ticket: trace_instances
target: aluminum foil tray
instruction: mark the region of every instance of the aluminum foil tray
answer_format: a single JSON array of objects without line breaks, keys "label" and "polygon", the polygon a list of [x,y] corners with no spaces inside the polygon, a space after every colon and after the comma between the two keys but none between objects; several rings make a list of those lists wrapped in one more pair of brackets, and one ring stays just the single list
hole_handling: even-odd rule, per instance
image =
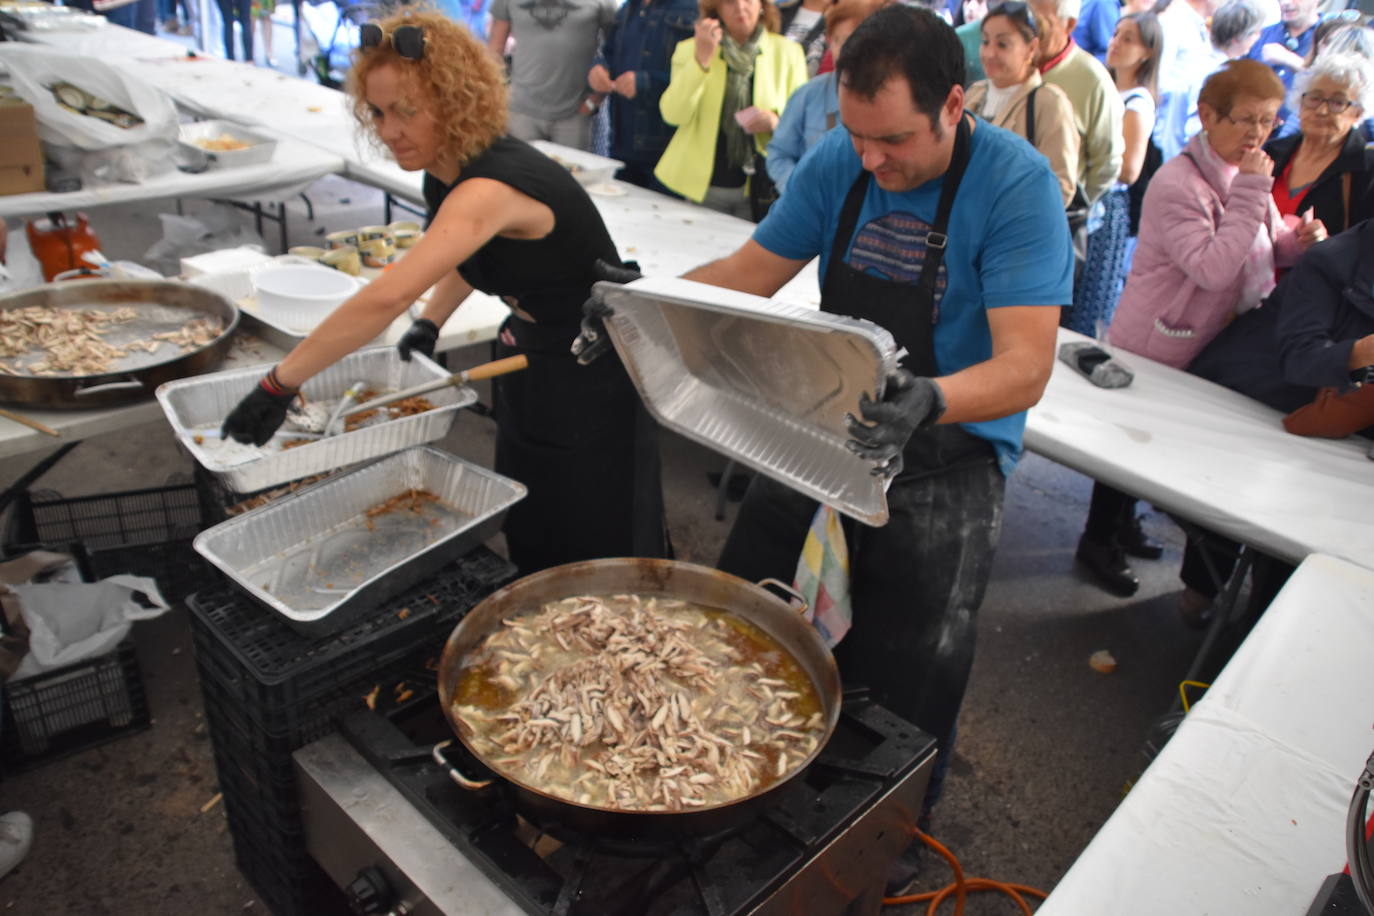
[{"label": "aluminum foil tray", "polygon": [[[211,168],[229,168],[262,163],[271,160],[277,145],[277,140],[246,126],[227,120],[209,120],[179,125],[178,145],[195,161],[204,163]],[[227,136],[246,144],[243,148],[234,150],[210,150],[200,146],[198,141],[211,140]]]},{"label": "aluminum foil tray", "polygon": [[[425,395],[437,409],[377,424],[284,450],[274,446],[278,439],[249,455],[235,454],[221,455],[195,441],[199,431],[217,427],[264,374],[262,365],[224,371],[164,384],[157,389],[157,398],[176,434],[198,462],[231,489],[246,493],[397,452],[404,448],[433,441],[447,434],[458,410],[477,402],[476,392],[468,386],[449,387]],[[363,380],[378,391],[392,391],[449,376],[444,368],[417,353],[409,362],[401,360],[394,347],[376,347],[351,353],[307,382],[301,391],[308,402],[335,402],[355,381]]]},{"label": "aluminum foil tray", "polygon": [[886,480],[871,475],[872,464],[846,449],[845,415],[857,412],[861,392],[880,398],[886,376],[897,367],[897,349],[891,334],[875,324],[680,279],[647,278],[628,285],[598,284],[614,313],[606,320],[611,339],[650,412],[664,425],[871,526],[887,523]]},{"label": "aluminum foil tray", "polygon": [[[422,446],[409,449],[319,483],[210,528],[196,537],[194,548],[254,599],[281,616],[290,627],[311,636],[339,630],[386,600],[419,583],[496,534],[508,509],[526,495],[525,486],[434,447]],[[367,512],[412,489],[427,490],[439,499],[421,504],[419,513],[402,507],[368,517]]]}]

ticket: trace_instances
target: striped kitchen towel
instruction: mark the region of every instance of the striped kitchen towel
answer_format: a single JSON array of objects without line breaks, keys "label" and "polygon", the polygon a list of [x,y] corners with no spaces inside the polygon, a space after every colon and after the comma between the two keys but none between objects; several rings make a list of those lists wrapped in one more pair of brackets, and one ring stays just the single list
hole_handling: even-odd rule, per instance
[{"label": "striped kitchen towel", "polygon": [[821,504],[813,517],[796,570],[794,586],[806,599],[809,606],[808,617],[829,647],[833,647],[845,636],[852,624],[849,584],[850,578],[848,552],[843,528],[839,517],[831,507]]}]

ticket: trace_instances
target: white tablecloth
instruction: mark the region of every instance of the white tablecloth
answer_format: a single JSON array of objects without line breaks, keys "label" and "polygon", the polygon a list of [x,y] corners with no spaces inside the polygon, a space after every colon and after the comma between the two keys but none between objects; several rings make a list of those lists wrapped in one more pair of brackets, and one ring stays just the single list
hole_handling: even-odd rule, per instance
[{"label": "white tablecloth", "polygon": [[1374,571],[1318,554],[1304,561],[1213,685],[1038,911],[1041,916],[1082,916],[1086,914],[1203,916],[1294,916],[1305,912],[1325,877],[1345,867],[1344,823],[1354,784],[1373,746],[1374,676]]},{"label": "white tablecloth", "polygon": [[[1127,352],[1116,357],[1135,372],[1134,382],[1125,389],[1100,389],[1058,360],[1043,399],[1029,414],[1024,443],[1027,448],[1233,539],[1294,563],[1313,553],[1326,553],[1374,568],[1374,463],[1367,458],[1368,440],[1352,438],[1338,441],[1297,437],[1282,429],[1279,413],[1254,400],[1188,374]],[[1060,329],[1059,342],[1087,339]]]}]

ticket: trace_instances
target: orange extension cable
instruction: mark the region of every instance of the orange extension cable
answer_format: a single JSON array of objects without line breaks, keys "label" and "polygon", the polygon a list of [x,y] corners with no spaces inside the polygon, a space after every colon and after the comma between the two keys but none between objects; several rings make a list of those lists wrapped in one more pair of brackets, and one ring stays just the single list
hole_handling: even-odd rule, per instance
[{"label": "orange extension cable", "polygon": [[1032,916],[1032,911],[1022,894],[1028,894],[1043,899],[1048,895],[1044,892],[1029,886],[975,877],[966,877],[958,860],[945,846],[918,828],[912,828],[913,835],[948,861],[954,873],[954,881],[940,890],[883,899],[883,905],[902,905],[930,901],[926,916],[935,916],[940,905],[952,895],[955,899],[955,916],[962,916],[967,894],[971,892],[994,890],[1003,892],[1012,898],[1025,916]]}]

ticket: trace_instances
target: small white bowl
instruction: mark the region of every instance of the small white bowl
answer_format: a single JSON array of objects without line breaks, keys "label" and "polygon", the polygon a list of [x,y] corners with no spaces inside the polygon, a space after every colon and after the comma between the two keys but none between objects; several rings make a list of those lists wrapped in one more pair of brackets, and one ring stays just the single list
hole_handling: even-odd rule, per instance
[{"label": "small white bowl", "polygon": [[323,266],[284,264],[264,268],[254,273],[253,282],[257,292],[259,309],[264,317],[279,325],[295,330],[309,331],[358,290],[359,283],[344,273]]}]

